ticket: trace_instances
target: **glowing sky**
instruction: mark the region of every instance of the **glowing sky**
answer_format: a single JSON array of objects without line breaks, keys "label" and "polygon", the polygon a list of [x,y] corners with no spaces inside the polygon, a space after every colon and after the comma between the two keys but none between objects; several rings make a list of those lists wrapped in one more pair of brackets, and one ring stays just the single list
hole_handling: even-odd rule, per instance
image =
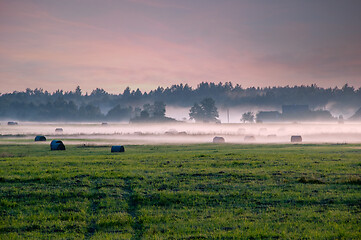
[{"label": "glowing sky", "polygon": [[194,86],[203,81],[223,82],[227,81],[247,87],[251,86],[296,85],[315,83],[320,86],[329,87],[341,86],[347,83],[358,88],[361,84],[361,0],[247,0],[60,0],[0,0],[0,93],[29,88],[42,88],[52,91],[57,89],[72,90],[78,85],[86,92],[98,87],[113,93],[122,92],[126,86],[148,90],[161,86],[184,83]]}]

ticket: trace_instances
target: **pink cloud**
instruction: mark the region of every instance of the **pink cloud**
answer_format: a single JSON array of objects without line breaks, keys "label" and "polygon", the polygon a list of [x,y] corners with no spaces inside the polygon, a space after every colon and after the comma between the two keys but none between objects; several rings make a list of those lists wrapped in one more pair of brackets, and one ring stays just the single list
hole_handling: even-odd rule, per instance
[{"label": "pink cloud", "polygon": [[[324,85],[338,85],[348,81],[356,86],[360,85],[360,45],[348,43],[348,47],[331,45],[314,52],[307,49],[310,39],[308,26],[303,23],[284,24],[256,29],[249,25],[228,25],[236,19],[218,15],[217,4],[198,12],[178,2],[150,1],[137,0],[127,2],[146,5],[152,8],[185,10],[186,16],[179,15],[169,23],[162,18],[157,18],[155,13],[147,14],[141,11],[116,13],[120,8],[111,9],[102,15],[104,22],[98,21],[96,17],[73,16],[67,17],[31,2],[2,2],[3,9],[0,24],[0,32],[4,35],[0,40],[0,81],[3,92],[38,87],[54,90],[61,88],[72,91],[78,84],[86,91],[90,91],[96,87],[101,87],[111,92],[119,92],[127,86],[143,86],[148,90],[159,85],[166,86],[182,82],[195,86],[202,81],[230,81],[246,86],[261,86],[311,83],[328,78]],[[269,7],[265,13],[268,19],[272,19],[274,15]],[[245,14],[238,18],[246,22],[251,14]],[[232,13],[231,3],[222,7]],[[305,47],[305,51],[296,48],[297,43]],[[279,45],[285,35],[289,41]],[[280,34],[267,38],[274,31]],[[287,10],[278,10],[283,14]]]}]

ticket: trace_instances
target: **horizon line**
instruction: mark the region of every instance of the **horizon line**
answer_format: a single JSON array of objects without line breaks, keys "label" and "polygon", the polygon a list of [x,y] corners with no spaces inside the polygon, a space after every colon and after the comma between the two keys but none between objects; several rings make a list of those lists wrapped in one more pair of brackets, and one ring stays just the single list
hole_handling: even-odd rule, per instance
[{"label": "horizon line", "polygon": [[[206,81],[206,82],[202,81],[195,86],[197,87],[192,87],[190,84],[186,83],[173,84],[169,86],[159,86],[147,91],[148,90],[142,90],[138,87],[132,89],[131,86],[128,86],[123,89],[123,93],[128,87],[131,92],[139,90],[142,94],[149,93],[158,89],[158,88],[169,89],[174,86],[187,86],[193,90],[199,89],[201,84],[211,84],[224,86],[231,83],[233,89],[239,86],[240,88],[245,90],[254,88],[258,90],[263,90],[275,88],[281,88],[310,87],[314,87],[324,89],[341,89],[345,87],[353,88],[355,90],[361,90],[361,87],[358,88],[348,83],[343,84],[342,87],[336,86],[321,87],[317,85],[317,83],[308,84],[292,85],[288,85],[267,86],[263,87],[259,86],[244,87],[240,84],[234,84],[230,81],[222,82],[210,82]],[[74,92],[78,87],[82,90],[79,84],[75,89],[66,91],[62,89],[58,89],[52,92],[47,90],[40,87],[31,88],[27,88],[24,90],[15,90],[11,92],[0,93],[0,96],[8,94],[21,93],[25,93],[28,89],[33,91],[37,90],[41,90],[48,93],[53,94],[59,91],[63,92],[63,94],[68,93]],[[80,95],[90,95],[94,91],[98,89],[100,90],[104,90],[107,94],[112,95],[117,95],[122,94],[122,92],[116,93],[111,93],[100,87],[96,87],[96,88],[89,92],[91,93],[85,92]]]}]

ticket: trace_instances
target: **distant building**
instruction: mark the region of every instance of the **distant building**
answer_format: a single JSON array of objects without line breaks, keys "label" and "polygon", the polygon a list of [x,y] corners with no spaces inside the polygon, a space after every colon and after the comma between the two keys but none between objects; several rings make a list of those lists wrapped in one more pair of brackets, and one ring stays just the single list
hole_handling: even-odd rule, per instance
[{"label": "distant building", "polygon": [[301,120],[305,120],[310,117],[310,112],[311,112],[308,105],[283,105],[282,108],[282,116],[283,120],[290,120],[294,121],[294,120],[298,121]]},{"label": "distant building", "polygon": [[280,112],[276,111],[260,111],[256,116],[257,122],[277,122],[281,121],[281,116],[282,116]]},{"label": "distant building", "polygon": [[282,108],[282,113],[283,117],[298,117],[304,115],[308,115],[310,112],[309,106],[307,105],[283,105]]},{"label": "distant building", "polygon": [[282,116],[283,120],[304,121],[328,121],[335,120],[335,119],[328,110],[320,110],[312,111],[310,110],[308,105],[283,105],[282,108]]},{"label": "distant building", "polygon": [[[256,117],[256,121],[261,123],[264,122],[272,122],[293,121],[334,121],[338,119],[334,118],[330,112],[326,110],[318,110],[314,111],[310,110],[308,105],[282,105],[282,113],[275,111],[261,111],[257,113]],[[361,117],[361,110],[360,108],[359,113]]]}]

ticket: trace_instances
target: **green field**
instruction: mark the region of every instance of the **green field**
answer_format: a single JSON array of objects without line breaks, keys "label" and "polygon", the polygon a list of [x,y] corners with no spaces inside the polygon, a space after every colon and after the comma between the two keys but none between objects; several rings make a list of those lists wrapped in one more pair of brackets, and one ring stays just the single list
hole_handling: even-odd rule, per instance
[{"label": "green field", "polygon": [[49,145],[0,145],[0,239],[203,239],[361,239],[361,145],[215,145],[211,144],[195,145],[127,146],[125,153],[111,154],[109,146],[67,146],[67,151],[50,151]]}]

